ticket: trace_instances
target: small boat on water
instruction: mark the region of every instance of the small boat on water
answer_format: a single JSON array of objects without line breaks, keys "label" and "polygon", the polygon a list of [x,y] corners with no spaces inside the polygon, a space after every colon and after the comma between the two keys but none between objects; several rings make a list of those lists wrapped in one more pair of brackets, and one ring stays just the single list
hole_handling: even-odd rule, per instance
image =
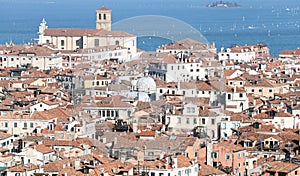
[{"label": "small boat on water", "polygon": [[256,27],[252,25],[247,27],[249,28],[247,29],[255,29]]}]

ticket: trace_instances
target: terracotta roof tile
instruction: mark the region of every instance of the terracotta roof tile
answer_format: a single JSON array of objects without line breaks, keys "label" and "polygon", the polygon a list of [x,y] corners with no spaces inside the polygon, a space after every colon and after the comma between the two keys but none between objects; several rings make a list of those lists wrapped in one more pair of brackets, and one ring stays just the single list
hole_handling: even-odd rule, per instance
[{"label": "terracotta roof tile", "polygon": [[276,117],[292,117],[292,114],[288,113],[289,112],[279,111],[280,112],[276,114]]},{"label": "terracotta roof tile", "polygon": [[34,170],[39,169],[39,167],[35,165],[28,163],[25,165],[20,165],[8,168],[7,170],[11,172],[24,172]]},{"label": "terracotta roof tile", "polygon": [[239,145],[236,145],[226,141],[222,141],[222,142],[215,144],[213,144],[213,151],[218,150],[219,150],[219,147],[222,147],[230,150],[234,152],[238,151],[245,150],[245,148]]},{"label": "terracotta roof tile", "polygon": [[254,116],[253,117],[253,118],[258,119],[271,119],[271,116],[270,118],[267,112],[262,112]]},{"label": "terracotta roof tile", "polygon": [[95,10],[112,10],[104,6],[103,6],[97,9]]},{"label": "terracotta roof tile", "polygon": [[45,46],[37,45],[16,45],[8,47],[5,45],[0,45],[0,50],[4,51],[4,54],[9,55],[16,55],[16,56],[24,54],[33,54],[37,56],[50,56],[53,54],[58,54],[59,52],[55,50],[53,50]]},{"label": "terracotta roof tile", "polygon": [[134,37],[134,35],[125,32],[119,31],[107,31],[103,29],[86,29],[68,28],[47,28],[45,31],[45,36],[65,36],[63,37],[70,36],[77,37],[88,36],[107,37],[107,36],[118,37]]},{"label": "terracotta roof tile", "polygon": [[209,165],[201,164],[201,168],[199,172],[198,176],[215,175],[226,175],[226,173],[222,172],[224,171],[219,170],[216,168]]},{"label": "terracotta roof tile", "polygon": [[137,133],[137,136],[153,136],[154,137],[156,133],[155,131],[147,130],[143,130],[139,133]]},{"label": "terracotta roof tile", "polygon": [[63,108],[58,107],[57,108],[53,108],[45,111],[41,111],[41,112],[36,111],[32,114],[31,118],[36,119],[50,120],[51,119],[57,118],[59,122],[64,122],[69,120],[67,119],[71,116],[70,112],[67,111],[62,109]]},{"label": "terracotta roof tile", "polygon": [[97,103],[96,102],[97,106],[104,107],[126,107],[130,108],[128,107],[133,107],[132,105],[126,102],[124,102],[122,101],[120,96],[111,96],[113,97],[109,97],[105,98]]},{"label": "terracotta roof tile", "polygon": [[49,147],[48,147],[43,144],[39,144],[41,145],[36,145],[36,150],[44,154],[54,152],[54,150]]},{"label": "terracotta roof tile", "polygon": [[8,133],[0,132],[0,139],[3,140],[1,139],[6,139],[10,137],[12,137],[12,135]]},{"label": "terracotta roof tile", "polygon": [[272,162],[268,162],[264,164],[267,164],[269,166],[267,170],[268,171],[280,173],[290,173],[295,170],[299,168],[300,166],[300,165],[288,162],[274,161]]}]

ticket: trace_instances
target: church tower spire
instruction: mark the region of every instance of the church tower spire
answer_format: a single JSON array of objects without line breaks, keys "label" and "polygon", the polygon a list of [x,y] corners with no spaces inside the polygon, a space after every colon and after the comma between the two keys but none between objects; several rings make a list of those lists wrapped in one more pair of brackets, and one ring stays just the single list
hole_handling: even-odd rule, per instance
[{"label": "church tower spire", "polygon": [[41,23],[40,24],[38,33],[39,35],[39,42],[37,43],[41,44],[46,42],[43,41],[44,35],[44,31],[49,27],[45,24],[47,24],[46,20],[43,18]]},{"label": "church tower spire", "polygon": [[112,10],[105,7],[102,7],[96,10],[96,29],[104,29],[108,31],[111,31],[111,14]]}]

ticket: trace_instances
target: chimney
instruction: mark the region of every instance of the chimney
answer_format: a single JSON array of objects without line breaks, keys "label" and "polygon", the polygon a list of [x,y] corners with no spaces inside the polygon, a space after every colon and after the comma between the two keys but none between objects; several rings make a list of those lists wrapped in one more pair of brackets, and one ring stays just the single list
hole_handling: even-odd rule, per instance
[{"label": "chimney", "polygon": [[75,165],[75,169],[78,170],[80,167],[80,158],[76,158],[75,160],[75,164],[73,165]]},{"label": "chimney", "polygon": [[174,157],[173,159],[173,163],[172,167],[175,168],[179,167],[178,166],[178,161],[177,157]]},{"label": "chimney", "polygon": [[144,161],[144,152],[142,151],[138,151],[137,154],[137,160],[140,161]]},{"label": "chimney", "polygon": [[106,138],[102,138],[102,143],[106,144]]},{"label": "chimney", "polygon": [[114,145],[117,144],[117,136],[115,136],[114,141]]},{"label": "chimney", "polygon": [[206,147],[206,164],[212,166],[213,166],[212,157],[211,159],[212,147],[212,143],[209,138],[208,140],[207,138]]},{"label": "chimney", "polygon": [[169,157],[168,155],[165,159],[166,159],[166,162],[164,163],[165,165],[166,170],[167,169],[169,164],[170,164]]}]

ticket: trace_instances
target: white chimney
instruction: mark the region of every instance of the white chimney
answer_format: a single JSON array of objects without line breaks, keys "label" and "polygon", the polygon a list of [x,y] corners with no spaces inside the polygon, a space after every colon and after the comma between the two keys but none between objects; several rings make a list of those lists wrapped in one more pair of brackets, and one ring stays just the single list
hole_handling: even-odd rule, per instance
[{"label": "white chimney", "polygon": [[115,135],[114,141],[114,145],[118,144],[117,143],[117,137]]},{"label": "white chimney", "polygon": [[173,160],[173,166],[171,167],[176,168],[178,167],[178,161],[177,157],[174,157]]},{"label": "white chimney", "polygon": [[102,138],[102,143],[106,144],[106,138]]},{"label": "white chimney", "polygon": [[212,166],[213,166],[213,162],[211,157],[212,149],[212,143],[209,138],[208,140],[207,138],[206,147],[206,164]]},{"label": "white chimney", "polygon": [[75,168],[76,170],[80,168],[80,158],[76,158],[75,161]]}]

